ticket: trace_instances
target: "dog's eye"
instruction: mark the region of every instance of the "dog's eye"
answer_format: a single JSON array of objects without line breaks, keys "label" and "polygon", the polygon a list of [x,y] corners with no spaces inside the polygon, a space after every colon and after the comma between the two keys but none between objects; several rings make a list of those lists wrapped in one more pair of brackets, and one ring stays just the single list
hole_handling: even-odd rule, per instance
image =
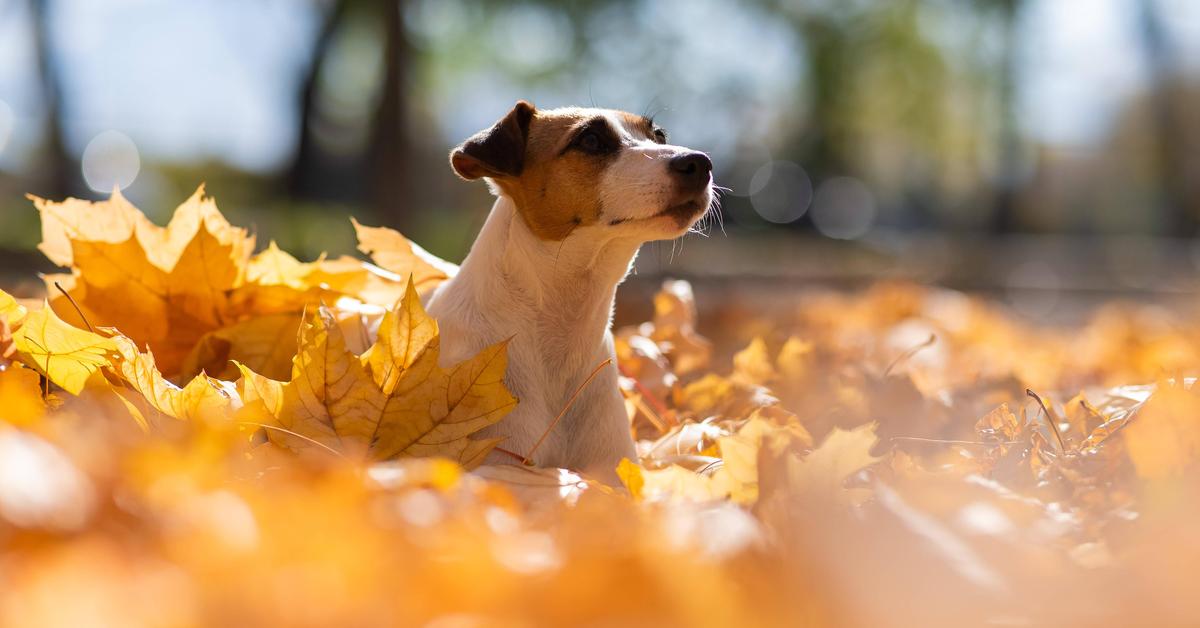
[{"label": "dog's eye", "polygon": [[591,153],[596,153],[601,152],[604,142],[597,132],[593,130],[586,130],[579,135],[575,141],[576,146],[586,152]]},{"label": "dog's eye", "polygon": [[609,126],[602,120],[592,120],[577,132],[572,138],[566,150],[576,150],[591,155],[602,155],[616,152],[620,147],[620,141]]},{"label": "dog's eye", "polygon": [[656,127],[653,130],[654,137],[657,142],[661,144],[666,144],[668,137],[666,132],[664,129]]}]

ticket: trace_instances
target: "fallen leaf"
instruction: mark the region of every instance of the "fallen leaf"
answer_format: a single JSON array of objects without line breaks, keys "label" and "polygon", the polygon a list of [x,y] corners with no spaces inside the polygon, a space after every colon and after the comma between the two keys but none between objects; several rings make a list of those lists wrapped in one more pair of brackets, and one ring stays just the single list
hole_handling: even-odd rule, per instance
[{"label": "fallen leaf", "polygon": [[795,498],[802,503],[823,504],[842,503],[856,503],[870,493],[869,489],[847,488],[844,483],[852,475],[879,460],[870,453],[877,441],[874,424],[866,424],[850,430],[834,428],[820,446],[803,458],[793,456],[788,459],[787,480]]},{"label": "fallen leaf", "polygon": [[633,499],[642,499],[645,481],[642,475],[643,471],[641,467],[627,458],[623,458],[617,467],[616,472],[618,477]]},{"label": "fallen leaf", "polygon": [[1127,450],[1139,476],[1150,479],[1157,479],[1177,476],[1200,461],[1200,394],[1179,384],[1162,384],[1145,404],[1137,415],[1124,430]]},{"label": "fallen leaf", "polygon": [[178,370],[184,378],[194,377],[203,371],[215,377],[230,380],[237,379],[239,372],[234,362],[240,363],[261,374],[274,379],[285,379],[289,376],[302,316],[298,313],[280,313],[256,317],[207,333],[198,340]]},{"label": "fallen leaf", "polygon": [[664,347],[664,353],[671,362],[677,375],[684,375],[701,370],[709,365],[712,353],[712,344],[695,330],[696,314],[695,298],[690,283],[680,280],[664,281],[662,288],[654,297],[655,316],[650,331],[650,337]]},{"label": "fallen leaf", "polygon": [[290,382],[283,383],[263,377],[244,367],[241,391],[247,405],[242,417],[252,418],[258,413],[279,427],[267,431],[272,442],[300,451],[318,445],[324,448],[383,459],[405,456],[446,456],[469,468],[479,465],[498,440],[492,439],[471,440],[468,436],[500,420],[517,402],[504,387],[506,343],[502,342],[447,370],[439,367],[435,327],[422,308],[412,283],[400,306],[381,325],[378,341],[361,358],[348,351],[342,334],[328,309],[320,308],[303,324]]},{"label": "fallen leaf", "polygon": [[6,323],[10,328],[14,328],[23,320],[27,313],[27,309],[20,304],[16,299],[6,292],[0,289],[0,322]]},{"label": "fallen leaf", "polygon": [[642,470],[641,475],[643,483],[640,492],[646,502],[657,502],[675,500],[705,502],[723,499],[726,494],[725,487],[708,476],[699,474],[691,470],[675,465],[671,465],[664,468],[655,470]]},{"label": "fallen leaf", "polygon": [[0,422],[19,427],[27,427],[36,424],[46,412],[46,405],[41,398],[40,378],[34,370],[15,366],[9,366],[5,368],[0,368],[0,398],[3,402],[0,406]]},{"label": "fallen leaf", "polygon": [[112,339],[73,327],[62,321],[51,308],[47,307],[29,314],[13,337],[17,358],[71,394],[78,395],[89,378],[103,367],[110,364],[117,355],[118,347]]},{"label": "fallen leaf", "polygon": [[434,256],[396,231],[386,227],[372,227],[363,225],[353,218],[351,219],[357,235],[359,251],[369,255],[374,262],[383,268],[402,277],[410,277],[420,293],[424,294],[433,289],[441,282],[457,273],[457,267]]},{"label": "fallen leaf", "polygon": [[204,374],[198,375],[181,388],[164,378],[156,365],[153,354],[140,352],[130,339],[119,336],[113,339],[120,355],[115,369],[127,385],[142,396],[153,409],[175,419],[208,422],[216,422],[228,417],[234,406],[229,390],[223,383]]},{"label": "fallen leaf", "polygon": [[759,454],[764,448],[770,450],[772,455],[778,456],[789,450],[812,447],[811,437],[796,421],[781,427],[755,412],[735,433],[717,439],[722,463],[714,474],[714,479],[726,492],[733,502],[745,505],[753,505],[759,498]]},{"label": "fallen leaf", "polygon": [[427,351],[437,352],[439,344],[437,322],[425,313],[417,294],[414,280],[410,279],[405,296],[396,309],[389,311],[381,321],[377,342],[362,356],[376,383],[386,394],[394,391],[403,373],[412,368],[422,354]]},{"label": "fallen leaf", "polygon": [[[72,277],[50,276],[47,285],[59,280],[92,325],[116,327],[140,345],[148,345],[157,352],[164,370],[174,373],[191,347],[206,332],[234,321],[228,304],[230,292],[244,280],[245,266],[255,243],[253,237],[227,223],[201,188],[176,210],[167,228],[156,227],[117,193],[107,202],[89,204],[73,200],[61,204],[35,199],[43,217],[43,251],[56,263],[73,267]],[[55,296],[51,302],[59,314],[81,325],[73,305],[63,296]],[[69,246],[69,254],[64,251],[63,241]]]},{"label": "fallen leaf", "polygon": [[777,375],[766,343],[762,337],[756,337],[747,347],[737,353],[733,357],[734,370],[733,377],[752,385],[766,385],[771,383],[776,379]]}]

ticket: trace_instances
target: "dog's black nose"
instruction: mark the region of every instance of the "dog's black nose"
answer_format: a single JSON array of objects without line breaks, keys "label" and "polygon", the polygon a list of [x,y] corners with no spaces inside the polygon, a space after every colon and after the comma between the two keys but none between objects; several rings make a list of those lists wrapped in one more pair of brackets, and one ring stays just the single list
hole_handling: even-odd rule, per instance
[{"label": "dog's black nose", "polygon": [[710,173],[712,169],[712,163],[709,157],[701,152],[687,152],[671,158],[669,165],[670,170],[684,182],[688,185],[697,187],[708,184]]}]

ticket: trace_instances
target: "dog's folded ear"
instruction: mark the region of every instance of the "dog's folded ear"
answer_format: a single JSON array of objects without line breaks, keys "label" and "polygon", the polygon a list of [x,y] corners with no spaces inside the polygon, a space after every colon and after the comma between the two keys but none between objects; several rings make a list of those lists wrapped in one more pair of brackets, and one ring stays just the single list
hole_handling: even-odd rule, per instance
[{"label": "dog's folded ear", "polygon": [[521,174],[530,123],[536,110],[532,104],[522,100],[517,102],[513,109],[493,126],[472,136],[451,152],[450,161],[453,169],[462,179],[473,180],[485,177],[517,176]]}]

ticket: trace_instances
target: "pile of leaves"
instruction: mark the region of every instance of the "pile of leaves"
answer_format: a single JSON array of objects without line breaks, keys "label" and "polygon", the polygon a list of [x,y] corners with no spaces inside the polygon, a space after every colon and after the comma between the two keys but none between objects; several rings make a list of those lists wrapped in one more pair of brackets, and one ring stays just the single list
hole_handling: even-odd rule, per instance
[{"label": "pile of leaves", "polygon": [[503,385],[507,350],[503,342],[450,369],[438,367],[438,324],[425,313],[419,298],[456,271],[393,231],[353,224],[370,263],[351,257],[300,262],[271,243],[259,253],[247,231],[229,225],[201,189],[159,228],[118,194],[104,202],[34,200],[43,220],[43,252],[65,272],[48,278],[45,300],[0,295],[0,618],[5,625],[489,626],[494,625],[1187,625],[1200,613],[1194,592],[1200,544],[1191,528],[1200,512],[1200,394],[1190,378],[1200,364],[1200,325],[1150,306],[1113,306],[1074,331],[1031,328],[978,298],[933,288],[887,283],[857,294],[802,293],[790,313],[765,319],[727,307],[715,344],[699,334],[690,285],[673,280],[656,296],[654,320],[617,332],[618,362],[639,459],[621,462],[617,488],[563,469],[481,464],[498,441],[472,437],[517,404]]}]

